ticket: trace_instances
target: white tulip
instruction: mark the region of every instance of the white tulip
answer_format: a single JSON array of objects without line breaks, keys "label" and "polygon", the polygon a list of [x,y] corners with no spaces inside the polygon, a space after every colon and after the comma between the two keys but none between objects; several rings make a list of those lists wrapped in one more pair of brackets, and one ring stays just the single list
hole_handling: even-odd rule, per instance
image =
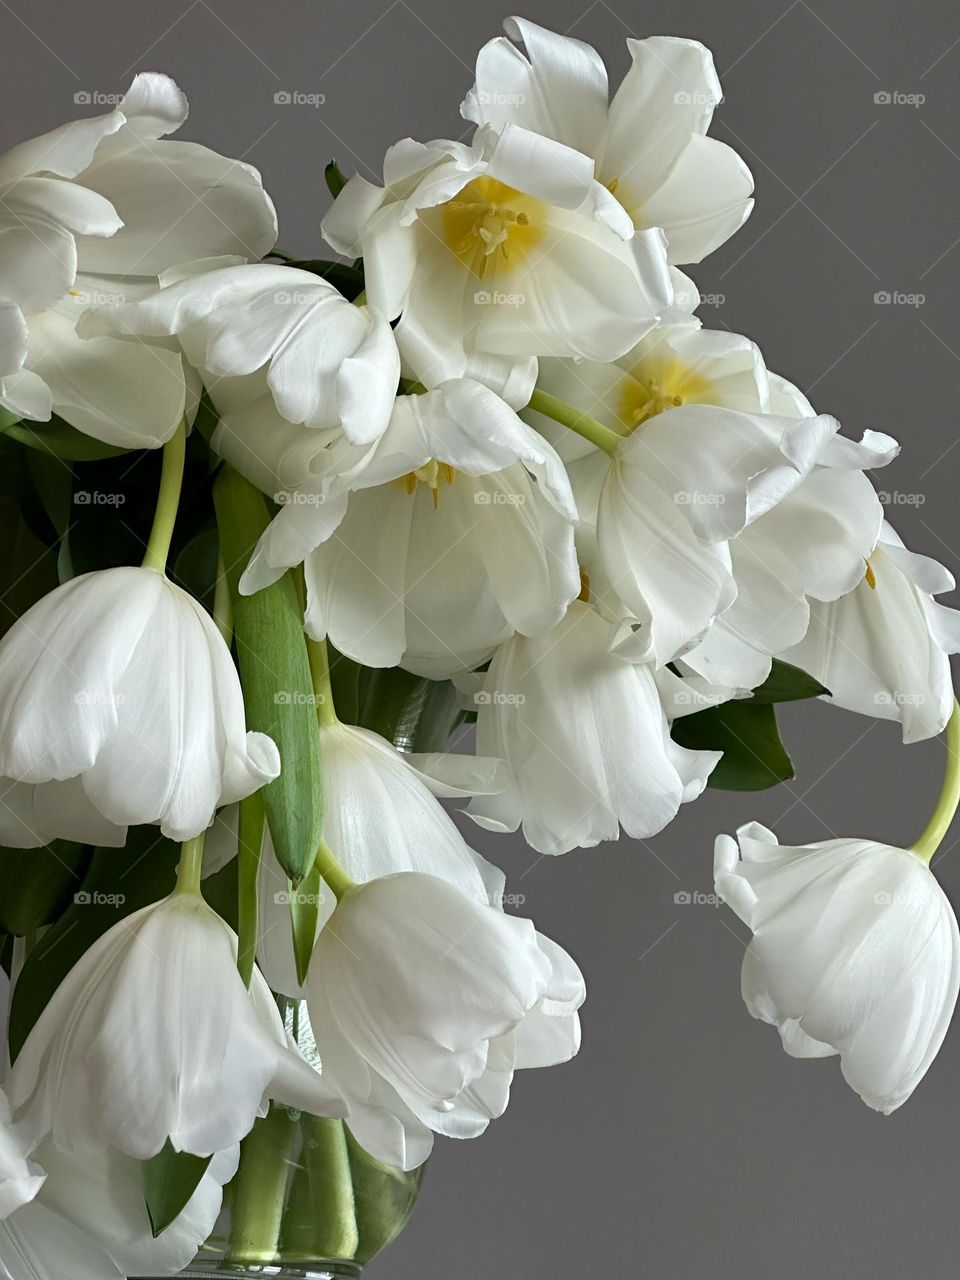
[{"label": "white tulip", "polygon": [[946,1034],[960,988],[960,935],[952,908],[924,860],[912,852],[868,840],[836,839],[800,847],[780,846],[772,832],[753,822],[738,831],[739,846],[729,835],[717,838],[715,857],[716,891],[754,932],[742,966],[743,996],[751,1015],[778,1027],[786,1051],[794,1057],[820,1057],[839,1054],[844,1078],[870,1107],[888,1114],[907,1100],[930,1066]]},{"label": "white tulip", "polygon": [[954,577],[934,559],[908,551],[890,525],[885,523],[857,586],[850,593],[832,601],[813,605],[810,626],[803,640],[781,656],[809,672],[831,691],[829,700],[844,708],[880,719],[900,721],[906,744],[942,733],[951,714],[954,696],[948,655],[960,652],[960,612],[937,603],[933,596],[954,589]]},{"label": "white tulip", "polygon": [[499,643],[514,633],[537,634],[554,626],[580,588],[573,533],[576,510],[565,469],[552,447],[493,392],[475,381],[455,378],[423,394],[398,396],[388,430],[372,449],[301,439],[317,434],[240,412],[215,437],[214,446],[255,484],[270,485],[284,476],[297,484],[262,537],[241,579],[240,590],[249,594],[279,577],[289,567],[303,562],[307,586],[306,627],[316,640],[328,636],[342,653],[373,667],[398,665],[436,678],[482,663]]},{"label": "white tulip", "polygon": [[390,418],[400,373],[400,359],[390,325],[367,307],[350,304],[334,287],[313,273],[275,264],[238,265],[206,270],[199,269],[145,298],[87,314],[79,329],[82,335],[102,331],[148,337],[177,336],[190,363],[199,371],[219,408],[218,388],[222,379],[248,375],[261,369],[277,410],[285,420],[312,428],[340,428],[351,443],[366,444],[380,437]]},{"label": "white tulip", "polygon": [[350,1104],[348,1123],[361,1145],[388,1163],[409,1169],[421,1164],[432,1148],[433,1133],[462,1138],[478,1136],[505,1109],[516,1068],[551,1065],[571,1058],[579,1048],[578,1009],[586,993],[578,967],[560,947],[536,932],[532,923],[473,900],[443,879],[411,872],[394,875],[348,889],[317,941],[307,983],[310,1020],[328,1074]]},{"label": "white tulip", "polygon": [[427,384],[478,373],[474,353],[486,355],[493,386],[499,386],[508,371],[531,377],[530,356],[549,355],[611,360],[633,346],[671,300],[672,288],[661,231],[636,231],[626,211],[595,177],[593,161],[566,146],[509,123],[500,130],[481,128],[471,145],[442,140],[423,145],[407,138],[385,155],[382,189],[356,175],[348,182],[321,226],[326,239],[339,252],[364,258],[368,301],[390,319],[401,316],[396,332],[401,353],[417,378]]},{"label": "white tulip", "polygon": [[[705,136],[722,93],[710,51],[697,41],[668,37],[626,40],[632,65],[609,105],[606,67],[594,49],[581,41],[555,33],[525,19],[512,16],[503,23],[509,39],[495,38],[482,48],[477,59],[476,82],[460,109],[468,120],[497,127],[512,124],[567,145],[595,160],[596,178],[617,196],[639,229],[658,227],[665,230],[670,263],[696,263],[726,241],[744,222],[752,210],[753,177],[740,157],[726,144]],[[524,42],[526,56],[512,42]]]},{"label": "white tulip", "polygon": [[[770,411],[769,375],[758,347],[748,338],[728,331],[704,329],[692,315],[684,321],[658,325],[627,353],[610,363],[549,359],[540,360],[538,387],[585,412],[618,435],[629,435],[658,414],[687,404],[709,404],[745,412],[766,413]],[[596,446],[535,410],[527,409],[522,416],[550,440],[565,461],[571,462],[590,454]]]},{"label": "white tulip", "polygon": [[35,1198],[45,1180],[45,1171],[28,1159],[26,1148],[21,1136],[11,1125],[10,1107],[4,1092],[0,1091],[0,1221],[7,1218],[15,1211]]},{"label": "white tulip", "polygon": [[[0,809],[0,838],[39,846],[76,823],[73,838],[96,841],[113,824],[111,843],[121,844],[127,824],[159,823],[164,834],[177,841],[194,837],[206,828],[219,805],[243,798],[279,774],[279,754],[267,735],[245,732],[243,700],[236,667],[213,621],[198,601],[151,568],[122,567],[82,575],[51,592],[18,619],[0,642],[0,776],[37,788],[35,793],[14,789],[11,810]],[[65,805],[59,815],[46,816],[44,805]],[[31,815],[40,814],[39,830],[31,828]]]},{"label": "white tulip", "polygon": [[895,457],[900,448],[889,436],[868,431],[860,444],[837,436],[828,443],[815,467],[781,502],[742,530],[729,544],[732,571],[737,584],[737,598],[716,620],[702,643],[684,656],[684,663],[715,683],[753,689],[768,677],[773,658],[804,639],[816,611],[850,593],[863,578],[865,563],[875,547],[883,520],[883,506],[863,469],[883,466]]},{"label": "white tulip", "polygon": [[[348,876],[359,883],[403,871],[415,871],[441,877],[478,902],[503,903],[504,874],[469,847],[436,796],[462,797],[501,790],[507,785],[501,761],[464,755],[416,755],[401,753],[377,733],[334,721],[319,727],[324,785],[324,838]],[[277,860],[269,832],[266,828],[258,876],[259,908],[257,961],[272,990],[299,1000],[305,994],[296,975],[289,910],[290,885]],[[205,840],[204,875],[211,875],[237,854],[237,808],[222,811]],[[326,888],[319,909],[318,930],[322,929],[336,901]]]},{"label": "white tulip", "polygon": [[232,253],[256,260],[272,246],[276,233],[276,216],[255,169],[193,143],[164,140],[187,119],[187,101],[171,79],[153,72],[138,75],[116,109],[103,116],[76,121],[17,146],[0,158],[0,189],[6,214],[1,218],[3,291],[19,310],[0,309],[0,405],[32,419],[49,419],[52,410],[82,431],[108,443],[129,448],[158,446],[175,433],[188,398],[181,358],[178,351],[98,337],[83,342],[75,329],[87,306],[134,298],[155,291],[159,273],[197,259]]},{"label": "white tulip", "polygon": [[716,618],[732,605],[738,592],[729,551],[730,541],[794,490],[817,463],[839,424],[825,416],[797,419],[743,412],[706,404],[686,404],[654,416],[620,444],[599,490],[596,535],[601,575],[640,625],[632,644],[637,656],[662,666],[697,645]]},{"label": "white tulip", "polygon": [[499,648],[474,697],[478,716],[477,743],[480,753],[504,758],[511,773],[511,787],[503,794],[473,799],[466,812],[484,827],[501,831],[523,828],[524,839],[538,852],[556,854],[618,838],[621,825],[628,836],[645,839],[659,832],[676,816],[681,804],[699,796],[721,753],[689,751],[673,742],[651,665],[627,660],[610,649],[614,628],[590,604],[575,600],[556,629],[534,640],[517,636]]},{"label": "white tulip", "polygon": [[142,1160],[155,1155],[168,1139],[174,1148],[202,1156],[226,1150],[245,1136],[270,1098],[321,1115],[344,1115],[343,1104],[321,1076],[288,1044],[273,996],[257,970],[248,992],[236,968],[237,935],[197,894],[175,891],[170,897],[130,915],[101,936],[67,974],[31,1030],[11,1072],[8,1089],[12,1114],[34,1147],[48,1135],[63,1151],[80,1153],[111,1147]]}]

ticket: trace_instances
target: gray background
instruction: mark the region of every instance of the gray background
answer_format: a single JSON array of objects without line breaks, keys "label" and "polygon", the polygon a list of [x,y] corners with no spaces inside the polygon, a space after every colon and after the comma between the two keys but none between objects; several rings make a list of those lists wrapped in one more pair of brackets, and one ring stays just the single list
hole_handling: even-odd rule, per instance
[{"label": "gray background", "polygon": [[[383,1280],[570,1279],[581,1276],[730,1277],[954,1277],[960,1181],[960,1033],[954,1032],[912,1102],[886,1120],[868,1111],[842,1083],[835,1061],[798,1063],[783,1056],[775,1033],[747,1017],[737,987],[744,932],[727,911],[673,902],[676,891],[709,891],[713,833],[756,815],[795,843],[849,833],[905,843],[922,827],[939,785],[941,750],[936,742],[902,749],[896,729],[816,705],[791,708],[783,719],[797,765],[797,780],[760,797],[709,793],[651,844],[627,841],[558,859],[537,859],[516,839],[469,831],[477,846],[506,867],[529,915],[572,950],[589,978],[584,1049],[575,1064],[519,1078],[509,1112],[478,1142],[438,1144],[418,1211],[404,1235],[369,1271]],[[615,0],[528,0],[526,15],[595,43],[617,79],[626,65],[626,34],[695,35],[714,49],[727,97],[713,132],[738,147],[756,174],[758,206],[747,228],[696,272],[702,291],[726,297],[703,321],[758,338],[772,367],[789,375],[853,434],[870,425],[898,436],[906,454],[878,483],[911,499],[890,512],[910,545],[957,567],[960,190],[960,11],[952,0],[726,0]],[[319,254],[323,164],[330,156],[375,178],[385,147],[401,136],[460,136],[458,109],[476,50],[505,15],[492,0],[232,0],[0,1],[2,147],[90,109],[74,106],[75,93],[116,93],[142,68],[175,75],[192,102],[184,135],[256,164],[278,205],[284,249]],[[936,861],[947,891],[960,903],[960,862],[951,836]],[[319,109],[274,104],[282,90],[326,95]],[[880,290],[925,294],[922,306],[874,305]],[[875,104],[878,91],[926,95],[920,107]]]}]

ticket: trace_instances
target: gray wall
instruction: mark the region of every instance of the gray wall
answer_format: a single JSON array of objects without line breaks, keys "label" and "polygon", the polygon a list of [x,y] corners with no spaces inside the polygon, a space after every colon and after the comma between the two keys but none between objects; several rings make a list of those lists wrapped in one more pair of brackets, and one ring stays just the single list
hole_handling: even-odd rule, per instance
[{"label": "gray wall", "polygon": [[[784,718],[797,763],[797,781],[757,798],[710,793],[650,845],[627,842],[558,859],[536,859],[519,841],[472,832],[475,843],[513,873],[513,887],[542,928],[568,944],[589,977],[584,1049],[574,1065],[518,1080],[511,1111],[479,1142],[440,1144],[413,1224],[369,1273],[384,1280],[571,1279],[582,1275],[680,1277],[953,1277],[960,1161],[960,1035],[954,1032],[914,1100],[888,1120],[870,1113],[842,1084],[835,1062],[796,1063],[782,1055],[775,1032],[749,1019],[737,991],[744,932],[726,911],[673,902],[677,890],[709,889],[713,833],[756,815],[793,842],[854,833],[907,842],[923,824],[939,783],[941,752],[937,742],[901,749],[895,729],[816,705],[793,708]],[[627,33],[697,35],[715,50],[727,97],[714,132],[738,146],[756,173],[758,206],[748,226],[698,272],[701,288],[727,299],[704,320],[758,338],[772,367],[789,375],[856,434],[869,425],[900,437],[906,454],[881,484],[924,500],[892,512],[909,543],[957,568],[960,201],[960,11],[946,0],[726,0],[615,0],[527,0],[526,15],[595,42],[616,74],[625,67]],[[386,145],[407,133],[422,138],[461,133],[457,109],[478,44],[496,33],[503,14],[491,0],[233,0],[100,0],[97,4],[14,0],[0,5],[3,58],[0,137],[2,146],[73,116],[75,92],[117,92],[137,69],[164,69],[180,80],[193,106],[185,134],[258,165],[279,207],[284,248],[318,252],[323,163],[331,156],[374,177]],[[960,903],[960,864],[949,838],[936,863],[948,892]],[[326,95],[319,109],[274,104],[282,89]],[[880,290],[925,294],[918,307],[873,304]],[[925,94],[920,107],[875,104],[878,91]]]}]

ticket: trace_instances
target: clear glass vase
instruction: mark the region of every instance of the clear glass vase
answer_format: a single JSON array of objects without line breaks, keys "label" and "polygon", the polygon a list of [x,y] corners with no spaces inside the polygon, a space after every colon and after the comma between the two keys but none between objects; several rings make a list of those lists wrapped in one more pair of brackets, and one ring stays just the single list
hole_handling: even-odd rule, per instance
[{"label": "clear glass vase", "polygon": [[[407,1222],[419,1192],[422,1169],[407,1173],[380,1163],[357,1143],[344,1123],[273,1105],[242,1143],[238,1172],[225,1188],[222,1211],[212,1233],[191,1265],[179,1274],[198,1280],[215,1280],[270,1277],[287,1280],[356,1280],[365,1264],[393,1240]],[[304,1003],[279,999],[286,1027],[309,1062],[318,1056]]]}]

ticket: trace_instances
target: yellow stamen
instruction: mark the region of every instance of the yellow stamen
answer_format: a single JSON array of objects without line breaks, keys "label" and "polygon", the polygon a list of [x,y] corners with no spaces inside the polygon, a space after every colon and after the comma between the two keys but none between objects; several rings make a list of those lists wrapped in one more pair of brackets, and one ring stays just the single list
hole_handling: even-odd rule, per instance
[{"label": "yellow stamen", "polygon": [[687,403],[717,404],[716,388],[709,379],[671,353],[658,352],[644,356],[628,373],[622,382],[618,416],[627,434],[657,414]]},{"label": "yellow stamen", "polygon": [[480,177],[469,183],[439,210],[439,235],[467,269],[479,278],[512,272],[541,239],[545,207],[542,202],[492,178]]},{"label": "yellow stamen", "polygon": [[864,576],[869,588],[876,591],[877,583],[875,573],[869,560],[865,560],[866,567]]}]

